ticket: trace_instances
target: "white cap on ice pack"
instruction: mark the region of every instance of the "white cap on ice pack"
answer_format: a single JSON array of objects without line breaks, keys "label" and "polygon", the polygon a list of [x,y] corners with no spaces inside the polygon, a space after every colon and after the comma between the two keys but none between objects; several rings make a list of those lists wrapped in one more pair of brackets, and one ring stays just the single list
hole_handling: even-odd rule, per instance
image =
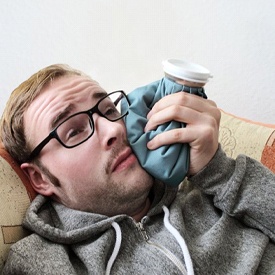
[{"label": "white cap on ice pack", "polygon": [[185,60],[173,59],[167,59],[162,62],[164,72],[174,77],[186,80],[192,82],[204,83],[208,82],[208,79],[212,77],[209,70],[208,70],[202,66]]}]

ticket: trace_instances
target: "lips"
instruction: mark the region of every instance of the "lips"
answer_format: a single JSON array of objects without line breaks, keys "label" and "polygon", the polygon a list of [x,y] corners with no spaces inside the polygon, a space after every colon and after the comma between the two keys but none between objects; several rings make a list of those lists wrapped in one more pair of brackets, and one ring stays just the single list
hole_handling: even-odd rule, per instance
[{"label": "lips", "polygon": [[131,149],[129,148],[128,148],[125,150],[120,154],[118,156],[114,161],[112,165],[111,170],[113,172],[117,172],[122,170],[128,167],[133,164],[136,160],[136,158]]}]

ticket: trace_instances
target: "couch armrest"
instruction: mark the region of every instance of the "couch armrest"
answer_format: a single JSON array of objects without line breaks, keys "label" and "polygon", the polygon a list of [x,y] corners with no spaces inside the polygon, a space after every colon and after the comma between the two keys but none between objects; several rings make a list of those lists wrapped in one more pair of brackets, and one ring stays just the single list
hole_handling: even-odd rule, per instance
[{"label": "couch armrest", "polygon": [[30,185],[27,177],[20,168],[18,164],[15,162],[4,148],[0,142],[0,215],[0,225],[1,229],[0,234],[0,274],[4,262],[8,254],[9,249],[11,245],[28,234],[28,232],[22,228],[22,221],[26,211],[31,201],[36,195]]},{"label": "couch armrest", "polygon": [[221,111],[221,119],[219,141],[223,149],[229,157],[236,158],[240,154],[244,154],[249,156],[261,162],[271,170],[275,173],[275,125],[269,124],[265,124],[256,122],[235,116],[231,114]]}]

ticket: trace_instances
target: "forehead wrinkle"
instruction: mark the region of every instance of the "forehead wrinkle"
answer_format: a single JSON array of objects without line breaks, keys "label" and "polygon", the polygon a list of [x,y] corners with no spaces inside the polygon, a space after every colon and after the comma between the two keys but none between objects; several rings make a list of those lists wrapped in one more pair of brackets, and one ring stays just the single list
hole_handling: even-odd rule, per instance
[{"label": "forehead wrinkle", "polygon": [[[75,77],[77,78],[68,79],[64,85],[60,85],[54,89],[58,95],[56,96],[55,100],[58,101],[64,96],[63,91],[65,90],[67,94],[67,98],[66,101],[71,101],[76,103],[80,100],[76,98],[75,99],[75,95],[85,93],[90,90],[91,93],[94,94],[92,91],[94,87],[98,83],[94,83],[91,79],[81,78],[79,78]],[[74,103],[69,103],[65,108],[59,112],[55,116],[50,122],[51,131],[52,130],[65,120],[68,117],[73,114],[73,111],[77,109]],[[95,98],[97,98],[97,95],[95,95]],[[81,98],[80,101],[82,100]]]},{"label": "forehead wrinkle", "polygon": [[[33,101],[25,112],[24,115],[25,132],[27,139],[35,141],[35,136],[39,137],[40,131],[36,131],[37,125],[41,124],[45,125],[45,118],[47,118],[46,124],[47,131],[43,134],[46,134],[54,128],[53,126],[70,115],[77,109],[77,104],[80,102],[88,102],[87,99],[91,100],[91,105],[94,103],[91,95],[95,94],[95,98],[104,96],[106,93],[97,82],[89,78],[81,76],[66,76],[54,80],[42,88],[40,94]],[[87,109],[90,107],[86,105]],[[41,134],[40,140],[42,138]]]},{"label": "forehead wrinkle", "polygon": [[[56,127],[63,121],[72,114],[75,109],[75,108],[74,104],[71,103],[69,104],[53,118],[50,124],[51,126],[51,130],[52,130]],[[98,100],[105,96],[106,96],[107,93],[103,91],[98,91],[93,93],[92,92],[91,98],[94,99]]]}]

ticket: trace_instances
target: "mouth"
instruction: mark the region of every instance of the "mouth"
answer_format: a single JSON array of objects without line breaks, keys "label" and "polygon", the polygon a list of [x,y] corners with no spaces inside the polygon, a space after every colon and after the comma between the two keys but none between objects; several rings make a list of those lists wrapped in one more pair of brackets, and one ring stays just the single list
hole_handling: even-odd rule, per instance
[{"label": "mouth", "polygon": [[120,154],[118,156],[114,161],[111,167],[111,171],[114,172],[119,172],[129,167],[134,163],[137,161],[136,156],[135,156],[130,148],[128,148],[125,150]]}]

